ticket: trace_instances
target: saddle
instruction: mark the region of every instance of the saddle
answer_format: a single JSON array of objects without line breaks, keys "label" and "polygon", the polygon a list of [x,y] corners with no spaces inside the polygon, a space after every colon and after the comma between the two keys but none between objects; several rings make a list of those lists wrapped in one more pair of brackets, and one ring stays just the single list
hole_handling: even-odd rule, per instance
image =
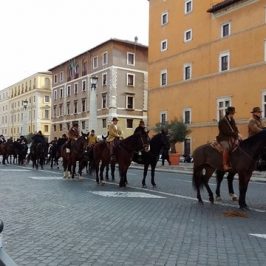
[{"label": "saddle", "polygon": [[210,142],[210,146],[216,150],[220,153],[224,152],[223,151],[223,148],[221,144],[216,140],[212,140],[214,141]]}]

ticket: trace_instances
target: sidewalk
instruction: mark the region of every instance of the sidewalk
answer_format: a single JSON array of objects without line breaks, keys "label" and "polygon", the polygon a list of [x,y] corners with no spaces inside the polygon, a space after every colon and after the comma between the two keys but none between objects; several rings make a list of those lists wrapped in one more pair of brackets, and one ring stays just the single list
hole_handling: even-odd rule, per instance
[{"label": "sidewalk", "polygon": [[[159,160],[156,167],[156,171],[167,172],[178,173],[182,173],[187,174],[192,176],[193,168],[193,163],[179,163],[179,165],[168,165],[167,161],[163,167],[162,164],[160,160]],[[264,182],[266,182],[266,171],[254,171],[251,178],[251,181]],[[137,169],[143,169],[143,165],[132,162],[131,166],[130,167]],[[238,177],[236,174],[236,179],[238,179]]]}]

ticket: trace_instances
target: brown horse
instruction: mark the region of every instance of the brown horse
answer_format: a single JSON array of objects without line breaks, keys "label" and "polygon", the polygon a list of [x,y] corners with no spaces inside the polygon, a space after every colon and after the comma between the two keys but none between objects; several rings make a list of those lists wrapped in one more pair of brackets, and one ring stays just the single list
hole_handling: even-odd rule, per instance
[{"label": "brown horse", "polygon": [[[246,195],[248,184],[256,165],[256,161],[263,150],[266,143],[266,130],[262,130],[262,131],[251,137],[241,142],[238,148],[233,151],[230,156],[230,159],[232,167],[232,172],[237,173],[239,177],[239,205],[241,209],[248,209],[246,202]],[[216,169],[221,170],[223,169],[222,164],[222,155],[215,149],[209,144],[204,145],[200,146],[194,151],[193,156],[194,161],[193,174],[193,185],[197,192],[197,197],[199,202],[203,203],[200,192],[200,190],[204,185],[208,192],[210,202],[214,202],[213,194],[208,184],[210,178]]]},{"label": "brown horse", "polygon": [[[149,138],[148,133],[143,130],[126,138],[122,140],[114,147],[114,151],[119,168],[120,179],[119,186],[121,187],[125,187],[127,182],[127,171],[132,161],[133,156],[134,152],[142,150],[147,149],[149,142]],[[103,183],[103,174],[104,168],[108,166],[110,162],[110,155],[109,144],[104,141],[94,144],[93,153],[93,166],[96,171],[96,181],[99,185],[100,182]],[[111,163],[112,171],[114,170],[114,163]],[[100,166],[100,181],[99,178],[99,167]],[[101,167],[100,163],[101,161]]]},{"label": "brown horse", "polygon": [[87,138],[89,134],[82,133],[82,135],[76,140],[71,142],[71,146],[70,153],[67,153],[66,148],[67,148],[65,143],[62,147],[61,150],[61,155],[63,159],[64,177],[67,178],[71,176],[74,179],[75,176],[76,162],[79,161],[79,170],[78,172],[81,177],[82,173],[82,161],[87,148]]}]

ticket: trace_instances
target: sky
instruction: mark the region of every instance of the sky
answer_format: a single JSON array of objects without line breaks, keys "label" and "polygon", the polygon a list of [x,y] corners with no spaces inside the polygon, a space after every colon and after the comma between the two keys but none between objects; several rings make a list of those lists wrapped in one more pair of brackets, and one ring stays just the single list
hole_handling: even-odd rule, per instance
[{"label": "sky", "polygon": [[8,87],[38,72],[45,71],[112,38],[133,41],[136,35],[140,44],[148,45],[148,32],[149,4],[148,0],[10,0],[6,1],[1,1],[0,12],[0,34],[1,38],[0,53],[0,90]]}]

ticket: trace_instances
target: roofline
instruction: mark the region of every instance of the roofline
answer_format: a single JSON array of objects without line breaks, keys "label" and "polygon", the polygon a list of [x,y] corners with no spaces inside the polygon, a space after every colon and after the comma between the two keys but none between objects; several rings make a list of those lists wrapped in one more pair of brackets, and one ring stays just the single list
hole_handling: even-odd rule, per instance
[{"label": "roofline", "polygon": [[207,12],[212,13],[214,13],[227,7],[234,4],[239,2],[244,0],[224,0],[224,1],[214,5],[209,9],[208,8]]},{"label": "roofline", "polygon": [[105,45],[110,42],[115,42],[120,43],[133,45],[137,46],[141,48],[148,49],[148,46],[141,44],[135,41],[122,40],[120,39],[112,38],[108,40],[99,44],[88,50],[69,59],[49,69],[48,71],[52,71],[54,69],[58,67],[75,58],[85,54],[91,52],[96,49],[100,47]]}]

